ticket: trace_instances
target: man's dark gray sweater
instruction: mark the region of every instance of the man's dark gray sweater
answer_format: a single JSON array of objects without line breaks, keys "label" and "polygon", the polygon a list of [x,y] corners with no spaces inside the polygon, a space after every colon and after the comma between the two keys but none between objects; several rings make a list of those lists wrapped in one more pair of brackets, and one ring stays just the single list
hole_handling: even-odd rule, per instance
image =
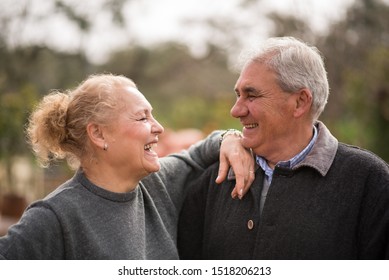
[{"label": "man's dark gray sweater", "polygon": [[9,259],[178,259],[176,244],[178,214],[182,206],[185,190],[185,182],[188,176],[195,176],[206,167],[218,159],[219,151],[219,133],[217,132],[198,145],[192,147],[189,151],[160,159],[161,165],[161,170],[143,179],[133,192],[125,193],[112,193],[92,184],[80,170],[69,180],[44,199],[34,203],[27,209],[18,224],[10,228],[8,235],[0,239],[0,258]]},{"label": "man's dark gray sweater", "polygon": [[227,196],[235,184],[235,180],[226,181],[219,185],[215,183],[218,167],[218,163],[211,166],[196,180],[192,182],[181,213],[178,240],[181,258],[224,259],[389,259],[389,168],[387,163],[370,152],[338,142],[320,121],[317,125],[319,135],[315,144],[305,159],[292,169],[276,167],[273,176],[262,214],[259,205],[264,178],[264,171],[257,167],[255,180],[247,194],[240,200],[233,200]]}]

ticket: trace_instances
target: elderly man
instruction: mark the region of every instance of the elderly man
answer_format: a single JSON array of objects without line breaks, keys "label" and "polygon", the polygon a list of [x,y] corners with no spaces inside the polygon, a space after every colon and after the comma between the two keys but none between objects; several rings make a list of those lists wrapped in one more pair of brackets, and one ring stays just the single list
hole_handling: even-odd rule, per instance
[{"label": "elderly man", "polygon": [[182,258],[222,259],[389,259],[389,171],[388,164],[372,153],[363,149],[338,142],[325,125],[318,120],[327,102],[329,91],[327,76],[322,58],[318,50],[294,38],[270,38],[263,45],[247,55],[235,87],[237,99],[231,111],[232,117],[239,118],[243,127],[242,144],[253,151],[257,164],[255,172],[256,178],[246,196],[242,200],[228,198],[227,194],[234,188],[234,175],[230,174],[230,180],[218,185],[214,183],[219,168],[217,163],[207,169],[201,177],[194,181],[181,213],[179,229],[179,250]]}]

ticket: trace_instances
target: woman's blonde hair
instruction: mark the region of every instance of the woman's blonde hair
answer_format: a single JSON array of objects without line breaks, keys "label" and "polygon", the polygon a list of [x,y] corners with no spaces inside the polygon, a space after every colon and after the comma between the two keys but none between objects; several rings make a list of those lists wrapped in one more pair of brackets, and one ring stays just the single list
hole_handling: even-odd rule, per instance
[{"label": "woman's blonde hair", "polygon": [[52,160],[65,159],[72,168],[77,168],[80,164],[80,158],[89,152],[87,131],[86,130],[88,123],[93,122],[99,124],[109,124],[113,120],[124,105],[121,99],[120,90],[126,87],[137,87],[132,80],[122,76],[110,74],[99,74],[90,76],[85,80],[74,90],[65,92],[53,91],[43,98],[31,115],[29,121],[27,128],[27,136],[33,150],[42,166],[47,167]]}]

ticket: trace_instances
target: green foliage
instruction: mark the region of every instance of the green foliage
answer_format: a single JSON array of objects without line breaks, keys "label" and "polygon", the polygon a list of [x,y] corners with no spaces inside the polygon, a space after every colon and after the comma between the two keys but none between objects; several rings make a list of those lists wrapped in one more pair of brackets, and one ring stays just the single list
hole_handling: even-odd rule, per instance
[{"label": "green foliage", "polygon": [[[235,100],[233,89],[238,75],[229,70],[227,49],[232,50],[246,43],[245,33],[252,27],[253,19],[248,18],[246,22],[234,18],[219,16],[198,23],[208,32],[208,53],[201,57],[193,57],[187,46],[174,42],[163,43],[146,48],[132,43],[125,48],[112,53],[108,62],[102,65],[94,65],[87,61],[83,46],[85,38],[95,30],[95,13],[91,10],[83,10],[79,2],[63,0],[51,0],[51,12],[46,16],[30,14],[31,1],[25,1],[16,9],[10,9],[4,2],[0,6],[0,162],[4,164],[9,182],[1,182],[0,193],[4,186],[13,186],[10,166],[14,156],[24,154],[31,155],[25,139],[24,128],[29,114],[38,100],[52,89],[66,89],[73,88],[90,74],[98,72],[111,72],[132,78],[154,107],[153,113],[165,128],[179,129],[188,128],[197,128],[207,133],[215,129],[235,128],[241,129],[240,122],[229,115]],[[389,163],[389,5],[381,0],[358,0],[350,7],[344,18],[330,26],[328,34],[315,34],[305,19],[294,15],[275,13],[267,14],[274,26],[272,36],[294,36],[318,46],[325,58],[331,90],[329,103],[321,118],[339,140],[371,150]],[[30,22],[48,22],[55,15],[65,16],[80,32],[80,38],[73,38],[81,45],[74,53],[64,53],[44,45],[34,44],[17,44],[18,33],[12,27],[19,26],[21,31]],[[102,13],[110,15],[115,27],[124,27],[126,23],[122,8],[132,0],[102,0],[98,4]],[[260,15],[261,1],[241,0],[242,9]],[[59,163],[45,174],[55,178],[67,168]],[[81,2],[88,6],[90,2]]]},{"label": "green foliage", "polygon": [[8,156],[13,154],[26,152],[25,146],[24,127],[27,121],[28,116],[37,100],[54,88],[65,89],[71,86],[75,86],[77,81],[84,79],[87,67],[84,67],[85,60],[79,55],[67,55],[59,53],[43,47],[28,47],[9,50],[4,48],[0,51],[4,63],[0,64],[0,152],[0,156]]},{"label": "green foliage", "polygon": [[[23,129],[29,111],[36,100],[53,88],[60,89],[72,88],[89,74],[97,72],[109,72],[125,75],[133,79],[154,107],[154,114],[164,126],[176,129],[191,127],[198,128],[206,132],[216,128],[241,127],[238,121],[232,118],[229,113],[235,98],[233,88],[238,75],[229,71],[227,54],[223,51],[225,43],[240,37],[245,24],[239,26],[239,22],[229,18],[231,25],[223,25],[224,19],[208,21],[210,30],[218,30],[225,35],[218,46],[216,38],[209,38],[208,53],[202,57],[194,57],[186,46],[173,42],[160,44],[147,48],[133,44],[122,50],[114,52],[107,63],[103,65],[93,65],[87,61],[80,48],[77,54],[62,53],[45,46],[21,46],[10,48],[7,40],[12,37],[9,28],[13,15],[0,14],[0,87],[1,109],[0,116],[1,154],[25,151]],[[289,35],[298,37],[318,46],[325,58],[330,81],[331,93],[329,103],[322,117],[339,140],[371,149],[389,162],[389,76],[389,28],[389,6],[380,0],[361,0],[352,5],[343,19],[332,25],[326,35],[314,34],[305,20],[292,15],[272,13],[267,16],[274,24],[273,36]],[[55,12],[63,14],[85,35],[93,31],[93,16],[87,11],[79,11],[78,6],[63,0],[55,0]],[[119,25],[123,25],[125,21],[122,13],[123,7],[130,0],[103,0],[101,6],[110,13],[114,22]],[[248,0],[241,1],[243,9],[260,8],[260,2]],[[28,8],[18,15],[20,22],[28,18]]]},{"label": "green foliage", "polygon": [[13,179],[11,169],[13,158],[17,155],[22,155],[26,153],[27,147],[24,135],[24,126],[31,108],[37,99],[37,93],[34,86],[25,84],[18,93],[12,92],[0,92],[0,162],[5,164],[6,182],[1,182],[1,185],[6,186],[13,186]]},{"label": "green foliage", "polygon": [[362,0],[355,3],[349,10],[345,18],[331,27],[329,35],[322,39],[319,46],[326,58],[328,72],[332,91],[325,118],[331,124],[336,136],[342,141],[360,146],[373,151],[387,161],[389,161],[389,109],[389,43],[387,39],[389,35],[389,6],[381,1],[377,0]]},{"label": "green foliage", "polygon": [[365,67],[362,69],[355,69],[349,70],[349,74],[345,78],[345,83],[344,88],[350,109],[350,114],[354,120],[358,120],[359,125],[355,127],[355,131],[359,131],[359,136],[354,139],[363,140],[361,147],[367,147],[371,150],[385,157],[389,157],[389,149],[387,144],[389,139],[389,62],[389,48],[381,46],[376,49],[372,49],[365,59]]},{"label": "green foliage", "polygon": [[9,157],[10,155],[19,154],[25,152],[24,126],[26,122],[27,117],[38,97],[38,95],[33,85],[27,85],[21,88],[19,93],[2,93],[0,96],[0,156],[5,157]]}]

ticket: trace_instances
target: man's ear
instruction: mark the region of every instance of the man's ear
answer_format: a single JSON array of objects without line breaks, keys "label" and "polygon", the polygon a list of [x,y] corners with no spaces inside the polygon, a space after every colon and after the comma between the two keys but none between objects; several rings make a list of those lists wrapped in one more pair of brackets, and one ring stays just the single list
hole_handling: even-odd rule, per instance
[{"label": "man's ear", "polygon": [[106,143],[104,137],[104,132],[101,126],[95,123],[88,123],[87,127],[86,128],[88,136],[91,142],[99,148],[102,149],[104,149],[104,144]]},{"label": "man's ear", "polygon": [[294,113],[294,116],[297,117],[297,118],[302,116],[309,112],[310,112],[313,100],[311,91],[308,89],[304,88],[297,92],[296,93],[297,97],[296,98],[296,105]]}]

